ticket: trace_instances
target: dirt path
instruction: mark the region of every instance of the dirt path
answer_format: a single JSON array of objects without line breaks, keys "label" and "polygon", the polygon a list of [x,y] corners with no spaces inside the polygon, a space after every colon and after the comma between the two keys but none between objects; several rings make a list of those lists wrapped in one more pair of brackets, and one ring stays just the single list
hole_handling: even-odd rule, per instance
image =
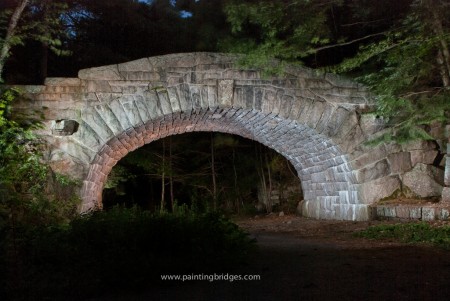
[{"label": "dirt path", "polygon": [[317,221],[291,216],[271,216],[262,218],[236,221],[240,226],[248,230],[258,241],[259,251],[248,265],[232,272],[234,274],[260,275],[261,279],[257,281],[212,281],[173,282],[163,288],[131,297],[109,297],[108,300],[359,300],[450,300],[450,252],[429,247],[405,245],[388,241],[378,242],[352,237],[354,231],[367,227],[370,223],[362,222]]}]

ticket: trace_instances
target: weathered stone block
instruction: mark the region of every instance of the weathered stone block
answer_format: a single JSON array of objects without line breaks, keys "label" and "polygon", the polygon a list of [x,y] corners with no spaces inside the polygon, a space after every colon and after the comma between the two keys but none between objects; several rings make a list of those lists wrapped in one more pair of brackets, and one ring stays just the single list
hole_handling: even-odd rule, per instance
[{"label": "weathered stone block", "polygon": [[394,142],[389,142],[391,143],[385,143],[386,152],[391,154],[396,153],[402,152],[403,150],[401,145]]},{"label": "weathered stone block", "polygon": [[412,171],[406,173],[402,176],[402,180],[403,184],[407,186],[412,192],[421,197],[441,196],[443,188],[443,171],[433,166],[418,163]]},{"label": "weathered stone block", "polygon": [[83,80],[121,80],[123,79],[120,75],[117,65],[111,65],[107,66],[97,67],[95,68],[83,69],[78,72],[78,78],[82,79]]},{"label": "weathered stone block", "polygon": [[81,86],[45,86],[44,93],[53,94],[61,93],[66,94],[74,94],[81,93],[82,89]]},{"label": "weathered stone block", "polygon": [[431,221],[436,219],[436,212],[435,208],[431,207],[422,207],[422,220],[425,221]]},{"label": "weathered stone block", "polygon": [[370,138],[371,135],[379,131],[385,127],[385,125],[383,121],[374,114],[362,114],[360,118],[360,125],[364,135]]},{"label": "weathered stone block", "polygon": [[363,183],[384,177],[390,174],[389,164],[388,163],[386,159],[383,159],[371,165],[361,169],[355,171],[355,173],[356,179],[358,183]]},{"label": "weathered stone block", "polygon": [[450,187],[444,187],[442,191],[442,196],[441,201],[445,203],[449,203],[450,205]]},{"label": "weathered stone block", "polygon": [[109,106],[105,104],[106,105],[98,105],[94,107],[97,112],[105,122],[106,124],[111,130],[115,135],[120,134],[123,130],[123,129],[120,123],[115,114],[114,114]]},{"label": "weathered stone block", "polygon": [[267,91],[265,95],[265,100],[266,102],[269,101],[269,109],[272,114],[277,115],[280,113],[281,107],[281,99],[280,94],[285,93],[280,90],[276,90],[274,91]]},{"label": "weathered stone block", "polygon": [[148,71],[153,70],[153,68],[148,58],[143,58],[141,59],[140,59],[124,63],[118,64],[118,71],[132,72],[135,71]]},{"label": "weathered stone block", "polygon": [[433,150],[437,148],[437,146],[436,142],[427,140],[414,140],[414,141],[407,143],[402,147],[404,151],[421,150]]},{"label": "weathered stone block", "polygon": [[320,218],[320,205],[318,201],[311,201],[305,200],[302,207],[302,212],[303,216],[315,218]]},{"label": "weathered stone block", "polygon": [[218,85],[218,98],[220,106],[229,107],[231,107],[233,103],[233,99],[234,81],[232,80],[219,80]]},{"label": "weathered stone block", "polygon": [[109,107],[117,119],[121,126],[123,130],[125,130],[131,127],[132,127],[132,125],[122,104],[120,100],[121,99],[114,99],[109,103]]},{"label": "weathered stone block", "polygon": [[450,216],[450,209],[448,208],[441,208],[439,216],[440,221],[441,220],[449,220]]},{"label": "weathered stone block", "polygon": [[151,113],[149,113],[143,97],[144,96],[138,95],[136,96],[135,97],[135,104],[137,108],[141,120],[145,123],[152,119],[150,114]]},{"label": "weathered stone block", "polygon": [[280,117],[288,119],[290,115],[294,100],[293,96],[287,95],[283,95],[281,98],[281,103],[280,101],[281,107],[279,117],[280,115]]},{"label": "weathered stone block", "polygon": [[377,206],[377,215],[378,217],[387,218],[393,218],[397,217],[396,208],[395,206],[385,206],[379,205],[381,206]]},{"label": "weathered stone block", "polygon": [[218,90],[217,83],[213,86],[208,86],[205,88],[207,92],[207,96],[208,104],[209,108],[215,108],[219,106],[218,99]]},{"label": "weathered stone block", "polygon": [[[98,113],[97,111],[88,110],[84,110],[81,117],[84,122],[91,128],[93,132],[95,132],[100,139],[101,141],[106,142],[111,138],[115,135],[114,134],[111,130],[105,123],[104,121]],[[97,146],[99,147],[104,143],[101,143]],[[81,127],[78,128],[82,128],[82,125]],[[82,132],[85,133],[87,132]]]},{"label": "weathered stone block", "polygon": [[[445,159],[445,169],[444,178],[444,182],[446,186],[450,186],[450,153],[448,153]],[[448,145],[450,146],[450,142]]]},{"label": "weathered stone block", "polygon": [[146,92],[143,94],[145,101],[144,103],[146,104],[148,113],[150,114],[152,120],[153,119],[160,118],[162,114],[162,113],[159,102],[158,96],[155,90],[151,90]]},{"label": "weathered stone block", "polygon": [[170,114],[172,113],[172,109],[169,98],[167,90],[164,88],[160,88],[162,89],[156,89],[156,92],[158,96],[158,103],[162,113],[164,114],[162,115]]},{"label": "weathered stone block", "polygon": [[326,106],[326,102],[319,99],[316,99],[311,105],[308,114],[307,118],[305,118],[304,122],[311,128],[315,129],[320,120],[322,116]]},{"label": "weathered stone block", "polygon": [[422,217],[422,207],[411,207],[410,210],[410,218],[413,219],[421,219]]},{"label": "weathered stone block", "polygon": [[366,204],[371,204],[379,200],[390,196],[397,190],[401,189],[401,182],[397,176],[389,176],[371,181],[358,185],[358,190],[360,197],[361,201]]},{"label": "weathered stone block", "polygon": [[396,216],[401,219],[409,219],[410,217],[410,208],[406,206],[396,206]]},{"label": "weathered stone block", "polygon": [[323,113],[317,125],[316,126],[316,131],[319,133],[327,132],[328,130],[328,125],[333,113],[334,113],[335,109],[334,107],[327,103],[326,102],[325,107]]},{"label": "weathered stone block", "polygon": [[394,173],[400,173],[405,172],[411,170],[412,166],[411,165],[411,157],[409,152],[398,152],[400,153],[389,154],[387,158],[389,163],[391,172]]},{"label": "weathered stone block", "polygon": [[71,78],[53,77],[49,77],[45,79],[44,84],[46,86],[81,86],[81,80],[78,78]]},{"label": "weathered stone block", "polygon": [[411,164],[413,167],[418,163],[431,164],[429,165],[433,164],[438,154],[438,150],[412,150],[411,152],[410,150],[411,158]]},{"label": "weathered stone block", "polygon": [[297,100],[298,103],[299,101],[301,108],[302,108],[300,113],[297,118],[297,121],[301,124],[306,124],[306,120],[308,119],[309,112],[312,106],[313,106],[314,100],[313,98],[302,97],[298,97]]},{"label": "weathered stone block", "polygon": [[374,147],[370,147],[362,145],[359,149],[354,151],[351,155],[352,160],[349,162],[354,169],[359,169],[378,161],[386,157],[386,150],[384,145],[381,144]]},{"label": "weathered stone block", "polygon": [[96,105],[100,103],[98,102],[108,104],[112,101],[117,99],[123,96],[123,94],[121,93],[112,93],[99,92],[95,93],[91,93],[90,96],[95,95],[97,99],[96,103],[92,100],[91,99],[92,105]]},{"label": "weathered stone block", "polygon": [[122,101],[122,105],[126,114],[127,114],[128,120],[130,121],[131,125],[135,127],[138,126],[144,122],[145,121],[141,120],[138,108],[135,106],[135,102],[133,101]]}]

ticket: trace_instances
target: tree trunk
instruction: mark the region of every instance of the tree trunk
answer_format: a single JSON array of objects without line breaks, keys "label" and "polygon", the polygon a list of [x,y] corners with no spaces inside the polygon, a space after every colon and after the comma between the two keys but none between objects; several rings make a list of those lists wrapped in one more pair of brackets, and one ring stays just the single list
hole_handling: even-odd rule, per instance
[{"label": "tree trunk", "polygon": [[40,79],[43,84],[48,74],[48,44],[45,42],[43,42],[42,45],[42,51],[40,71]]},{"label": "tree trunk", "polygon": [[0,52],[0,79],[2,78],[4,66],[5,62],[8,57],[11,46],[11,40],[15,33],[17,26],[19,20],[25,8],[29,4],[29,0],[22,0],[18,4],[11,17],[3,43]]},{"label": "tree trunk", "polygon": [[234,189],[235,205],[236,211],[239,215],[240,210],[239,201],[240,195],[238,185],[238,178],[235,161],[235,150],[233,146],[232,155],[232,160],[234,175]]},{"label": "tree trunk", "polygon": [[213,134],[211,132],[210,138],[211,136],[211,143],[210,147],[211,151],[211,172],[213,188],[213,206],[214,210],[217,210],[217,187],[216,178],[215,163],[214,144]]},{"label": "tree trunk", "polygon": [[174,198],[173,179],[172,157],[172,138],[170,135],[169,140],[169,180],[170,190],[170,194],[171,206],[173,212],[175,204]]},{"label": "tree trunk", "polygon": [[162,153],[162,162],[161,181],[161,196],[160,211],[161,213],[164,212],[165,206],[165,141],[163,138],[162,143],[163,148]]},{"label": "tree trunk", "polygon": [[266,212],[268,213],[272,212],[272,207],[270,198],[267,190],[265,174],[263,158],[262,157],[262,150],[261,145],[255,145],[255,149],[257,153],[257,157],[259,157],[259,165],[257,169],[260,180],[261,194],[262,200],[266,208]]},{"label": "tree trunk", "polygon": [[[429,9],[431,13],[431,26],[438,39],[439,43],[438,48],[438,58],[437,58],[444,87],[450,87],[450,51],[447,42],[444,37],[445,37],[445,32],[443,27],[442,16],[439,14],[438,5],[433,2],[435,1],[429,1],[427,4]],[[445,9],[443,6],[441,9]]]},{"label": "tree trunk", "polygon": [[271,200],[272,195],[272,191],[273,187],[272,186],[271,169],[269,162],[267,153],[265,153],[265,159],[268,172],[268,178],[269,184],[268,197],[270,205],[272,205],[272,198]]},{"label": "tree trunk", "polygon": [[450,78],[448,74],[447,73],[446,67],[444,61],[443,53],[442,52],[440,48],[438,51],[438,53],[436,59],[437,61],[441,77],[443,86],[445,87],[449,87],[450,85]]}]

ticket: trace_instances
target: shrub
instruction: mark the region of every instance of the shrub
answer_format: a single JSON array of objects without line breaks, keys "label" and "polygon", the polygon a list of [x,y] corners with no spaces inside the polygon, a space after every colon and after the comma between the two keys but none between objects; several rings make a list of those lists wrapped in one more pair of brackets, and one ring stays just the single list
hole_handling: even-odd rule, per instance
[{"label": "shrub", "polygon": [[217,213],[196,214],[181,210],[175,214],[162,213],[154,214],[134,208],[127,209],[117,207],[108,211],[98,212],[75,219],[67,226],[61,227],[40,228],[28,234],[22,247],[22,258],[26,258],[23,264],[27,271],[23,277],[22,291],[27,297],[34,296],[66,299],[69,295],[76,299],[82,294],[91,294],[114,290],[138,289],[157,284],[161,274],[177,274],[217,272],[244,262],[254,246],[252,242],[245,233],[223,216]]}]

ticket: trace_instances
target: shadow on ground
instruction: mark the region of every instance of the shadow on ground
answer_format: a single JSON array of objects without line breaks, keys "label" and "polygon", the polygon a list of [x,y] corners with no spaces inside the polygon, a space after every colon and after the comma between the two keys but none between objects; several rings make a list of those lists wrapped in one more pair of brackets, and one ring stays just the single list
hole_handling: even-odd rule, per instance
[{"label": "shadow on ground", "polygon": [[352,237],[351,232],[355,229],[365,226],[365,224],[346,222],[319,222],[291,217],[285,217],[281,219],[274,219],[270,222],[262,221],[240,222],[241,226],[247,229],[258,241],[259,251],[246,266],[230,271],[230,274],[253,275],[260,275],[261,280],[249,281],[167,281],[160,287],[133,295],[108,296],[99,300],[322,300],[448,300],[450,292],[450,252],[426,246],[405,245],[389,242],[372,242]]}]

